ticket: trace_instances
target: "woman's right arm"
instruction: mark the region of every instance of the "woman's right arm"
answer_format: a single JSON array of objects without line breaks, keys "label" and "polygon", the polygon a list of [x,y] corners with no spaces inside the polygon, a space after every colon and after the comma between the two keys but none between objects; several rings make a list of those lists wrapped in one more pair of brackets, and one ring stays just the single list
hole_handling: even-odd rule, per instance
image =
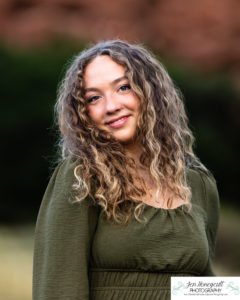
[{"label": "woman's right arm", "polygon": [[33,271],[33,300],[66,300],[89,299],[88,268],[91,250],[92,239],[97,225],[98,215],[98,207],[90,205],[88,197],[81,202],[72,204],[70,201],[74,199],[74,192],[71,185],[75,182],[73,171],[76,165],[71,159],[65,159],[56,169],[50,181],[44,196],[39,213],[36,226]]}]

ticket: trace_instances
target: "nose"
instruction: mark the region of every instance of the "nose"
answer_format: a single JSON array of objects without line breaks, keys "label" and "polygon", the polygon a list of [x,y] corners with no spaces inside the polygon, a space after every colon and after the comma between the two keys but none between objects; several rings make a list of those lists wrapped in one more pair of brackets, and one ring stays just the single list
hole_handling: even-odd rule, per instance
[{"label": "nose", "polygon": [[121,104],[117,96],[113,93],[110,93],[105,95],[106,111],[107,114],[111,114],[121,109]]}]

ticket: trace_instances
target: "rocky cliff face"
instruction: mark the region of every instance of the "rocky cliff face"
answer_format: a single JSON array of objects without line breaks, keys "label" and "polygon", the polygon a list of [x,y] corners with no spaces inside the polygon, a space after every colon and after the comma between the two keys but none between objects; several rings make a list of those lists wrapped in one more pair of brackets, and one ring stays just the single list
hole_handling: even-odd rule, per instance
[{"label": "rocky cliff face", "polygon": [[151,0],[123,0],[117,1],[101,0],[0,0],[0,41],[25,46],[37,45],[48,41],[55,36],[70,36],[77,39],[92,42],[105,39],[119,38],[147,44],[151,47],[179,60],[185,63],[209,69],[221,69],[239,72],[240,68],[240,0],[234,0]]}]

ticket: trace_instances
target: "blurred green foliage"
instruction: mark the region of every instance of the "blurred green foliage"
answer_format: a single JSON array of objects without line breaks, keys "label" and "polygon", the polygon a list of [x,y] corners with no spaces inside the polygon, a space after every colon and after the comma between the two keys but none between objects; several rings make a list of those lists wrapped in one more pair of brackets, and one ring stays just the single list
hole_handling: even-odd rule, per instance
[{"label": "blurred green foliage", "polygon": [[[28,50],[10,48],[0,44],[0,63],[2,67],[1,80],[1,117],[0,121],[2,161],[2,200],[0,204],[0,219],[4,222],[30,221],[36,219],[38,209],[51,172],[51,163],[56,157],[56,135],[53,128],[53,109],[56,98],[57,85],[63,76],[66,66],[74,55],[83,49],[83,45],[74,43],[68,40],[53,42],[49,47]],[[190,120],[190,126],[196,138],[196,152],[203,162],[213,173],[217,181],[222,201],[228,201],[237,206],[238,178],[239,157],[238,153],[239,145],[238,135],[240,127],[239,117],[240,101],[239,96],[233,87],[230,76],[222,74],[205,74],[186,69],[170,62],[165,63],[170,75],[183,94],[187,112]]]},{"label": "blurred green foliage", "polygon": [[239,133],[240,131],[240,121],[239,117],[240,109],[240,96],[235,89],[232,81],[230,75],[222,74],[210,74],[197,73],[192,71],[172,69],[170,72],[172,76],[184,95],[187,113],[190,120],[190,126],[196,139],[195,150],[201,160],[212,172],[216,178],[221,200],[226,202],[230,202],[240,209],[238,198],[238,172],[240,165],[240,159],[238,153],[240,145]]}]

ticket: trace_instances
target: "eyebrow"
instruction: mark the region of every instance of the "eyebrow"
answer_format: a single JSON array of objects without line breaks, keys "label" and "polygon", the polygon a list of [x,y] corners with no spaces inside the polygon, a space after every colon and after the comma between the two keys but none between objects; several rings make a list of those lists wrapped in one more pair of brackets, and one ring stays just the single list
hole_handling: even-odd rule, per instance
[{"label": "eyebrow", "polygon": [[[127,76],[123,76],[121,77],[120,77],[114,80],[109,84],[113,86],[114,85],[115,85],[123,80],[129,79],[128,78]],[[87,88],[85,89],[85,93],[93,91],[99,91],[99,90],[98,88],[90,87],[91,88]]]}]

